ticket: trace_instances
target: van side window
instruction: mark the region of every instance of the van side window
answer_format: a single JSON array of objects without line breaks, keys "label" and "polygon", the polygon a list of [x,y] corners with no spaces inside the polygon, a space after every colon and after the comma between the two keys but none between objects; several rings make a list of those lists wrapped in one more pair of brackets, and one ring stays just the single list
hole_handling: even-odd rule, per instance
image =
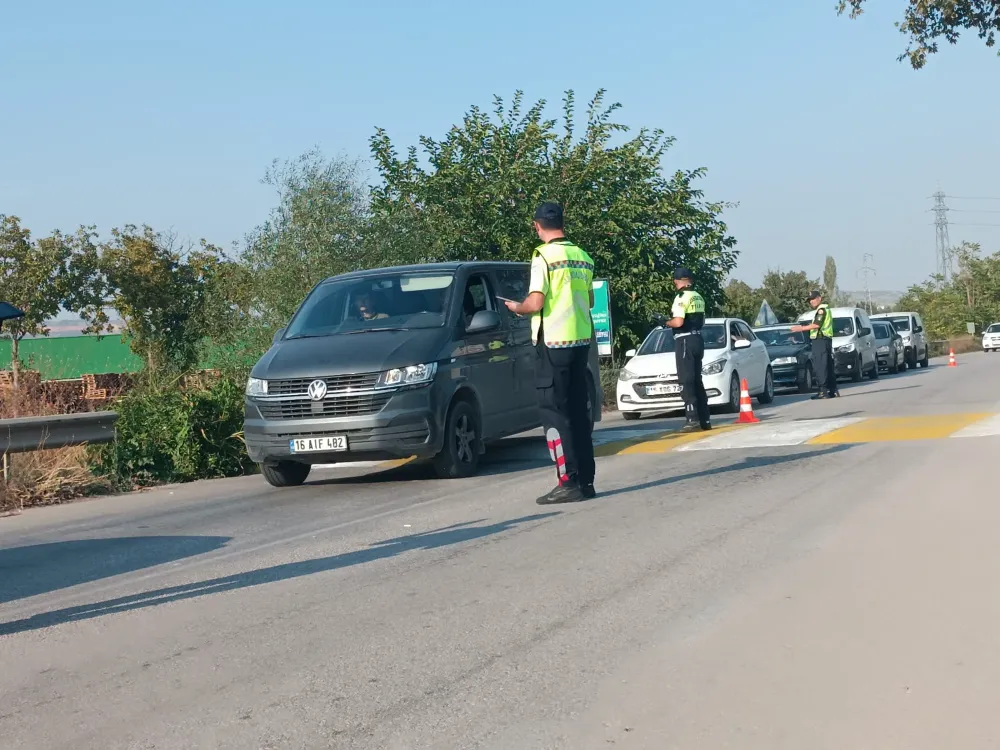
[{"label": "van side window", "polygon": [[477,275],[470,278],[466,286],[463,299],[463,319],[466,327],[470,324],[472,319],[477,312],[496,309],[494,302],[491,297],[487,280],[484,276]]},{"label": "van side window", "polygon": [[862,329],[864,326],[859,315],[855,313],[855,330],[859,336],[861,333]]},{"label": "van side window", "polygon": [[[528,268],[522,269],[498,270],[495,277],[498,285],[497,295],[517,301],[522,301],[527,297],[530,280],[530,272]],[[515,329],[530,328],[530,316],[510,316],[511,326]]]}]

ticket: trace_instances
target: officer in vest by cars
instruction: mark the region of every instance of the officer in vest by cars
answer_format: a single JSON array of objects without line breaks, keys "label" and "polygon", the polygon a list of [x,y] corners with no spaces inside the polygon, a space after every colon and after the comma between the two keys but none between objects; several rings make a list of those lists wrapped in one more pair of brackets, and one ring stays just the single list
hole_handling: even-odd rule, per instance
[{"label": "officer in vest by cars", "polygon": [[528,297],[522,302],[504,301],[509,310],[518,315],[531,314],[532,339],[536,349],[536,390],[550,455],[556,464],[557,486],[536,501],[543,505],[578,501],[594,497],[595,462],[587,393],[587,367],[593,331],[591,315],[594,299],[592,286],[594,263],[591,257],[564,236],[563,208],[557,203],[546,202],[540,205],[534,214],[534,227],[543,244],[536,249],[532,258]]},{"label": "officer in vest by cars", "polygon": [[676,367],[685,407],[686,423],[682,431],[686,432],[711,429],[710,412],[702,378],[704,343],[701,332],[705,321],[705,302],[702,296],[692,288],[693,275],[687,268],[677,268],[674,273],[674,284],[677,291],[672,307],[672,317],[664,324],[674,330]]},{"label": "officer in vest by cars", "polygon": [[829,306],[823,302],[822,292],[813,290],[807,299],[815,311],[812,324],[793,326],[791,332],[809,332],[812,349],[812,360],[815,378],[819,392],[813,396],[813,400],[829,398],[839,396],[836,380],[832,343],[834,335],[833,320]]}]

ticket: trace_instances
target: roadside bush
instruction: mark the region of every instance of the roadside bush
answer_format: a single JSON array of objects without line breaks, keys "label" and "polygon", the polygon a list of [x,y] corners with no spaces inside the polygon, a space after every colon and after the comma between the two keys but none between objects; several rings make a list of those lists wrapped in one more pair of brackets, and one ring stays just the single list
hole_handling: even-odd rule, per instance
[{"label": "roadside bush", "polygon": [[113,407],[119,414],[114,442],[93,448],[90,453],[94,469],[107,477],[121,490],[157,484],[236,476],[254,472],[255,468],[247,455],[242,437],[244,380],[233,375],[226,375],[201,388],[184,390],[177,381],[166,383],[144,382],[118,400]]}]

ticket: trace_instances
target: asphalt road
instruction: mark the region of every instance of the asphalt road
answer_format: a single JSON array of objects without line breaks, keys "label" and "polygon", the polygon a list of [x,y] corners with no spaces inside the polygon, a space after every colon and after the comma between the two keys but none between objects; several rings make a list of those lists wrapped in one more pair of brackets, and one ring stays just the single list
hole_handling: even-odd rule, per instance
[{"label": "asphalt road", "polygon": [[482,477],[438,482],[417,465],[378,472],[321,472],[305,487],[277,492],[256,478],[195,484],[35,511],[0,521],[0,747],[73,749],[290,748],[704,749],[995,748],[1000,744],[1000,566],[998,481],[1000,470],[1000,356],[976,354],[923,370],[843,388],[843,398],[819,403],[792,395],[757,413],[763,422],[689,443],[665,434],[677,420],[604,423],[596,500],[571,506],[541,507],[533,503],[555,477],[538,439],[515,439],[493,453]]}]

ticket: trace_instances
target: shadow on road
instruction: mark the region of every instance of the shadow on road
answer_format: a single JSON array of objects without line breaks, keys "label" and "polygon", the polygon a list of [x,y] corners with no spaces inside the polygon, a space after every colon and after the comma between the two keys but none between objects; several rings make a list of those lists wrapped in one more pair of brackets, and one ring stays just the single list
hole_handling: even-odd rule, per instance
[{"label": "shadow on road", "polygon": [[322,558],[283,564],[228,576],[145,592],[95,603],[43,613],[17,621],[0,623],[0,636],[23,632],[66,623],[87,620],[113,613],[129,611],[311,575],[390,558],[412,550],[429,550],[479,539],[504,532],[524,524],[559,516],[558,511],[532,515],[482,526],[473,525],[482,521],[471,521],[427,532],[408,535],[380,542],[361,550]]},{"label": "shadow on road", "polygon": [[824,456],[849,450],[855,446],[847,445],[837,445],[829,448],[781,456],[770,456],[748,457],[739,462],[724,466],[718,467],[666,477],[657,480],[606,491],[599,493],[598,500],[612,496],[661,487],[688,480],[701,478],[729,472],[768,467],[802,460]]},{"label": "shadow on road", "polygon": [[0,603],[5,603],[171,562],[217,550],[230,541],[231,537],[197,536],[141,536],[65,541],[10,548],[0,550]]}]

